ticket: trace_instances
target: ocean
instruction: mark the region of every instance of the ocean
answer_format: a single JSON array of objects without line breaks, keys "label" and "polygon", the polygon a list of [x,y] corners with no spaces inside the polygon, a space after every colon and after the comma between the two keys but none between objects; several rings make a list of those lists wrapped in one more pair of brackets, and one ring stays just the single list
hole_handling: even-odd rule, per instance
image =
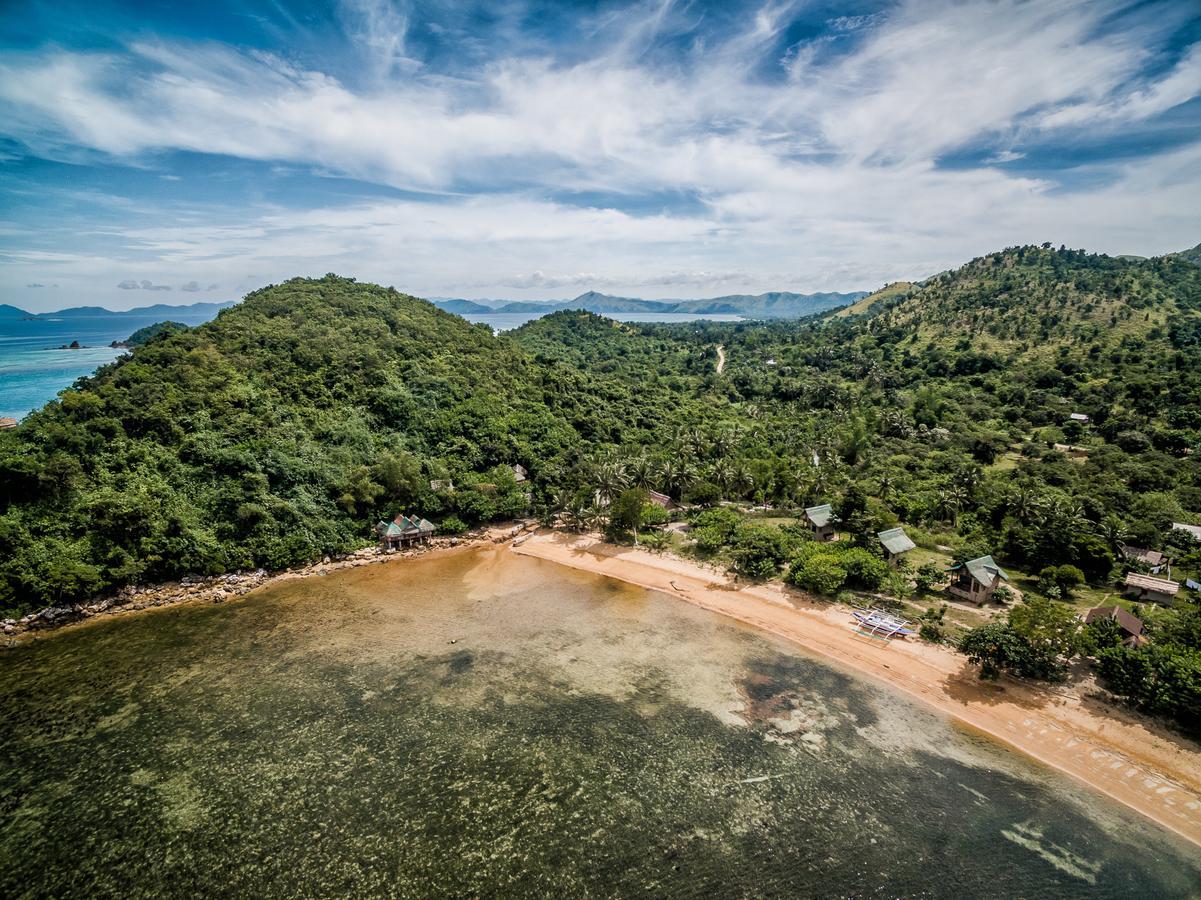
[{"label": "ocean", "polygon": [[[77,379],[91,374],[100,366],[113,361],[125,351],[108,347],[113,341],[123,341],[140,328],[170,318],[193,326],[211,318],[211,311],[201,315],[184,308],[166,317],[160,308],[152,312],[74,314],[64,317],[0,318],[0,417],[21,418],[55,398],[59,392],[71,386]],[[56,349],[77,341],[82,349]]]},{"label": "ocean", "polygon": [[1188,897],[1201,885],[1201,857],[1182,840],[1116,804],[880,685],[855,678],[773,637],[653,591],[489,547],[346,570],[272,586],[236,602],[180,606],[93,622],[0,652],[0,799],[0,896],[506,897]]}]

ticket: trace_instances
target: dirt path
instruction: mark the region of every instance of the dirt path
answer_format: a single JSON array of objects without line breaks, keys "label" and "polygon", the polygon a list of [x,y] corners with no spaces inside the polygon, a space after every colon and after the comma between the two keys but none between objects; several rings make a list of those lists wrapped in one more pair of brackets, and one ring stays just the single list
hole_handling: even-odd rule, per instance
[{"label": "dirt path", "polygon": [[883,645],[854,633],[846,608],[814,602],[775,583],[737,588],[727,576],[686,560],[607,544],[595,537],[543,532],[530,538],[514,551],[655,589],[785,638],[810,651],[896,687],[963,722],[1118,801],[1201,846],[1201,747],[1117,709],[1067,691],[1043,690],[1008,681],[1001,685],[981,683],[962,657],[948,649],[918,642],[898,641]]},{"label": "dirt path", "polygon": [[723,371],[726,364],[726,356],[723,345],[717,345],[716,348],[718,359],[716,365],[716,373],[720,375]]}]

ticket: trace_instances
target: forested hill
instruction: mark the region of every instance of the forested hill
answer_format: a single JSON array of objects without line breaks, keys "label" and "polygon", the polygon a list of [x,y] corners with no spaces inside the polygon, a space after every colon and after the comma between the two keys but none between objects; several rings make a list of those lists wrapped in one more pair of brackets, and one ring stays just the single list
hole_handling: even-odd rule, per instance
[{"label": "forested hill", "polygon": [[[43,603],[77,600],[111,587],[192,573],[211,573],[253,566],[283,567],[363,545],[375,520],[406,510],[449,522],[450,528],[525,512],[528,496],[514,484],[510,466],[520,462],[541,481],[555,481],[579,458],[582,442],[615,443],[680,418],[704,421],[704,411],[691,414],[684,382],[631,384],[605,372],[590,373],[548,356],[537,362],[514,342],[393,290],[330,276],[317,280],[298,279],[257,291],[204,326],[161,336],[80,383],[14,429],[0,431],[0,610],[21,611]],[[431,491],[430,481],[454,481],[454,495]]]},{"label": "forested hill", "polygon": [[[119,585],[256,566],[283,567],[362,545],[376,520],[405,510],[428,517],[448,531],[530,509],[580,513],[634,484],[704,505],[725,498],[793,506],[833,501],[862,531],[899,522],[940,533],[939,541],[994,553],[1012,566],[1077,565],[1095,582],[1111,578],[1122,539],[1159,549],[1175,541],[1171,521],[1201,522],[1201,369],[1196,363],[1201,317],[1201,268],[1179,259],[1123,260],[1027,246],[993,254],[920,285],[896,285],[846,316],[754,324],[622,325],[585,312],[559,312],[500,337],[412,297],[344,278],[298,279],[257,291],[207,325],[153,339],[0,436],[0,608],[19,612],[44,603],[79,600]],[[512,464],[529,469],[530,484],[514,483]],[[724,345],[728,364],[716,373],[716,345]],[[1071,460],[1055,444],[1077,447]]]},{"label": "forested hill", "polygon": [[1046,353],[1068,344],[1109,345],[1129,341],[1169,339],[1174,348],[1197,342],[1197,320],[1201,313],[1201,271],[1178,254],[1149,260],[1109,257],[1080,251],[1029,246],[999,251],[906,289],[880,293],[878,302],[864,304],[860,309],[874,318],[869,329],[915,340],[950,346],[969,338],[977,351]]}]

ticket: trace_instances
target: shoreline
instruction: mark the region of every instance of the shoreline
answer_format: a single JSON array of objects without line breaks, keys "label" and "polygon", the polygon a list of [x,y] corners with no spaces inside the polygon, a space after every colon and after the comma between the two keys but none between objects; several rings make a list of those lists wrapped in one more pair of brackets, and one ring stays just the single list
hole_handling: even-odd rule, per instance
[{"label": "shoreline", "polygon": [[337,558],[326,557],[320,562],[274,572],[261,569],[246,573],[239,572],[203,577],[187,576],[177,581],[129,587],[90,603],[47,607],[16,620],[5,620],[0,638],[0,652],[20,646],[33,640],[48,638],[74,627],[115,617],[194,603],[224,603],[239,599],[258,589],[292,580],[323,576],[336,571],[463,550],[482,545],[508,542],[536,527],[531,521],[519,521],[483,527],[454,537],[436,537],[427,543],[389,552],[371,546]]},{"label": "shoreline", "polygon": [[1201,747],[1114,708],[1098,713],[1093,697],[1041,689],[1006,679],[995,683],[981,682],[961,655],[937,645],[900,640],[884,645],[854,633],[847,609],[833,603],[821,603],[776,583],[737,586],[729,576],[686,559],[608,544],[594,536],[539,531],[511,544],[511,551],[658,591],[780,637],[810,653],[899,690],[967,726],[1124,805],[1197,846],[1201,846]]}]

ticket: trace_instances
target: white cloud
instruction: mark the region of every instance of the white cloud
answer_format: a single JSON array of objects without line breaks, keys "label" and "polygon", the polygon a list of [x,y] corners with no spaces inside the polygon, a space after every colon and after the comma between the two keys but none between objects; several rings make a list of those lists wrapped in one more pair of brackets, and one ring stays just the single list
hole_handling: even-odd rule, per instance
[{"label": "white cloud", "polygon": [[[1078,0],[1050,3],[908,0],[880,14],[837,20],[832,26],[853,45],[822,40],[790,48],[781,80],[764,80],[757,66],[789,20],[789,7],[770,3],[746,18],[746,28],[669,68],[646,63],[646,44],[672,11],[657,5],[571,64],[536,56],[501,57],[467,78],[450,79],[425,69],[407,55],[408,11],[367,0],[341,8],[374,77],[358,88],[267,53],[145,40],[118,54],[47,49],[0,56],[0,111],[7,131],[46,155],[78,147],[135,163],[160,150],[186,150],[258,160],[427,191],[431,197],[296,210],[247,205],[237,225],[221,224],[200,214],[145,226],[109,227],[98,237],[112,252],[71,254],[27,248],[7,253],[14,278],[57,259],[58,273],[131,269],[190,279],[181,290],[195,291],[216,272],[262,272],[267,279],[337,270],[431,294],[502,286],[524,293],[599,284],[611,289],[859,288],[899,277],[918,277],[1005,244],[1049,240],[1114,252],[1156,252],[1197,242],[1194,209],[1201,207],[1194,147],[1139,162],[1029,178],[1001,165],[1028,158],[1026,142],[1052,139],[1083,122],[1093,129],[1144,121],[1201,93],[1201,46],[1195,46],[1166,74],[1144,75],[1173,18],[1160,9],[1119,29],[1103,27],[1116,3]],[[602,192],[609,197],[684,196],[692,203],[648,213],[570,203],[572,191]],[[967,146],[984,147],[980,168],[952,171],[937,166],[938,157]],[[122,287],[165,290],[166,284],[120,282]],[[255,285],[222,275],[238,291]]]}]

